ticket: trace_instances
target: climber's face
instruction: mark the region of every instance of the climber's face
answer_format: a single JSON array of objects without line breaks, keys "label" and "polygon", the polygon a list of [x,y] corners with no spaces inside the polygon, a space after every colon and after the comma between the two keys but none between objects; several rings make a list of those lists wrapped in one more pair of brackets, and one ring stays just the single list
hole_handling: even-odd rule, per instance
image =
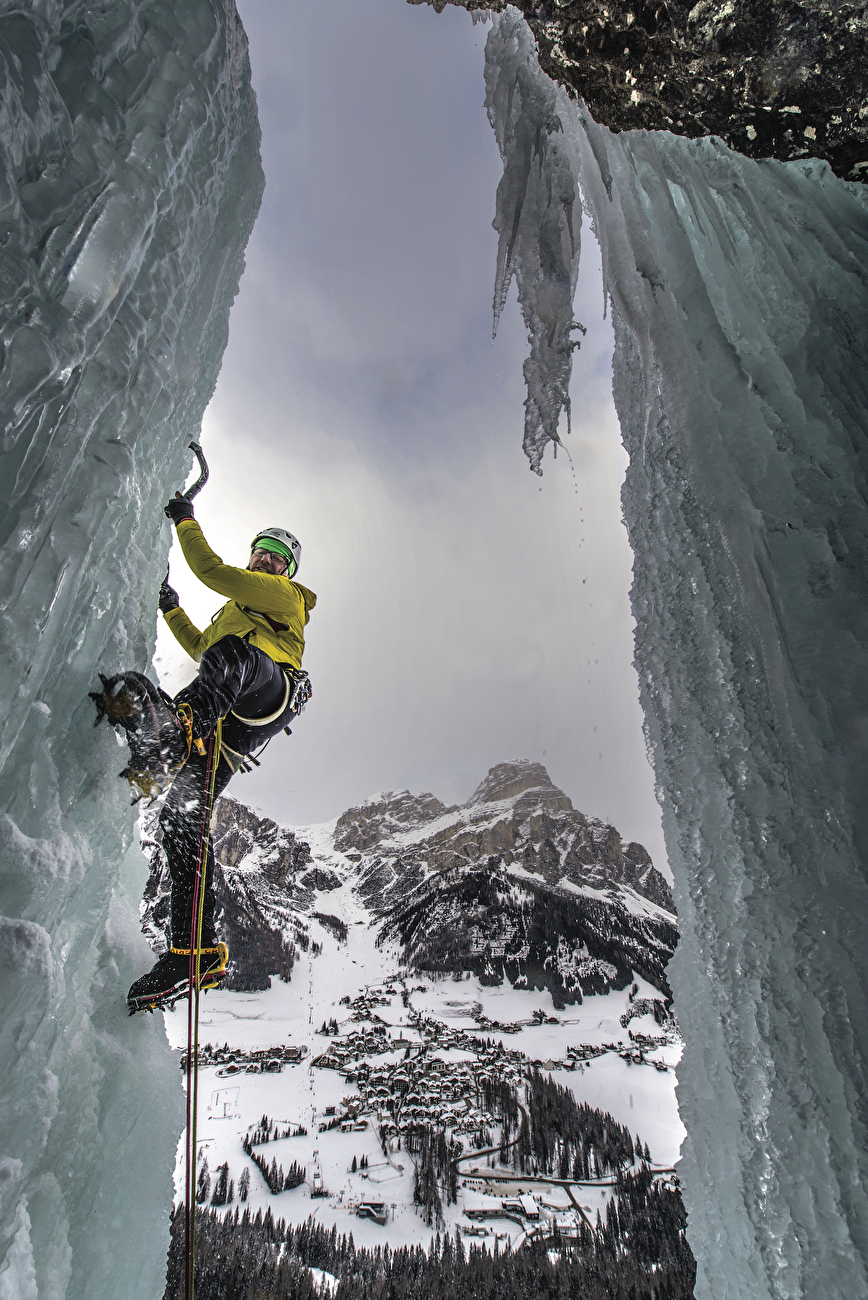
[{"label": "climber's face", "polygon": [[255,572],[265,572],[280,575],[286,573],[288,567],[286,559],[272,551],[256,548],[251,554],[248,569]]}]

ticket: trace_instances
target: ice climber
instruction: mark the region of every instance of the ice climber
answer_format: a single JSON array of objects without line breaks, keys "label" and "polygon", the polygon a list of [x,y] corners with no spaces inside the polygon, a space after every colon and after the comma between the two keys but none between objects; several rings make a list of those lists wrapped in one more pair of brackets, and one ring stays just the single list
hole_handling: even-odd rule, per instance
[{"label": "ice climber", "polygon": [[214,987],[224,975],[228,953],[215,931],[211,830],[202,826],[207,792],[208,743],[219,719],[223,720],[221,749],[216,761],[215,797],[224,789],[243,759],[289,725],[310,693],[307,675],[300,671],[305,629],[316,595],[294,580],[302,554],[298,539],[282,528],[265,528],[254,537],[247,569],[226,565],[207,543],[188,499],[177,493],[166,507],[188,566],[204,585],[228,599],[203,633],[184,612],[167,576],[160,589],[159,608],[174,636],[199,666],[198,676],[172,700],[142,675],[134,672],[102,680],[103,692],[94,694],[100,720],[104,715],[125,733],[130,746],[130,765],[122,774],[144,795],[168,794],[159,820],[171,881],[171,946],[150,971],[132,985],[128,997],[131,1012],[170,1002],[189,990],[196,867],[203,835],[209,836],[199,963],[201,989]]}]

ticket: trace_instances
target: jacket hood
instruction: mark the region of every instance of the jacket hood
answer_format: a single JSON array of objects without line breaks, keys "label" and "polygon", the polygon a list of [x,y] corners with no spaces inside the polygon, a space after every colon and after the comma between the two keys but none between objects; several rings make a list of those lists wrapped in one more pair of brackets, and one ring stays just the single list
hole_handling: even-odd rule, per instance
[{"label": "jacket hood", "polygon": [[304,601],[305,607],[308,612],[314,608],[317,600],[316,594],[302,584],[294,580],[291,580],[293,586],[297,588],[302,595]]}]

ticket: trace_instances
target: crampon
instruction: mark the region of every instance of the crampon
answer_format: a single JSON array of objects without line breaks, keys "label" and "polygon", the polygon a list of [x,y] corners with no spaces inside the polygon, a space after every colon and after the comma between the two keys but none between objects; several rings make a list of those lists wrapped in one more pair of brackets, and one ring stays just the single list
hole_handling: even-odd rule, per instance
[{"label": "crampon", "polygon": [[[188,996],[190,992],[190,949],[178,949],[172,948],[159,959],[153,969],[134,983],[129,990],[128,1005],[131,1016],[140,1011],[151,1011],[170,1008],[178,1001]],[[219,986],[224,978],[229,955],[227,945],[221,942],[212,947],[199,948],[199,993],[205,992]]]}]

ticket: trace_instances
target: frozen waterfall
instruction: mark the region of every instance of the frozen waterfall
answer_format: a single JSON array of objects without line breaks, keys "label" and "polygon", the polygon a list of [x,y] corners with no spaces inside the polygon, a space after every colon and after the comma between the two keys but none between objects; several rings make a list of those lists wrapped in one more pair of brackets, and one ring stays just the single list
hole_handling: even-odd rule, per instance
[{"label": "frozen waterfall", "polygon": [[177,1061],[170,1058],[160,1018],[127,1019],[125,989],[150,956],[137,922],[145,865],[134,844],[128,793],[116,774],[125,761],[110,729],[92,730],[95,670],[146,669],[153,648],[155,599],[170,539],[159,507],[190,466],[189,443],[214,387],[246,243],[262,194],[258,128],[244,36],[232,0],[117,1],[109,5],[0,0],[0,294],[0,407],[2,411],[2,622],[0,772],[2,1039],[0,1105],[0,1300],[151,1299],[163,1291],[173,1164],[183,1105]]},{"label": "frozen waterfall", "polygon": [[[609,133],[539,71],[530,32],[515,9],[495,19],[487,50],[488,107],[506,163],[497,212],[502,264],[516,267],[525,318],[561,348],[550,379],[529,394],[529,412],[563,389],[570,311],[566,295],[577,183],[602,246],[605,284],[616,327],[614,393],[630,464],[622,500],[633,549],[636,661],[683,933],[671,975],[688,1048],[679,1071],[679,1101],[689,1136],[681,1164],[700,1296],[752,1300],[868,1296],[868,1115],[866,1003],[868,668],[868,442],[868,189],[836,179],[825,163],[751,162],[711,138],[692,142],[656,132]],[[553,425],[525,427],[532,464],[539,462]],[[573,195],[565,199],[564,165],[574,156]]]}]

